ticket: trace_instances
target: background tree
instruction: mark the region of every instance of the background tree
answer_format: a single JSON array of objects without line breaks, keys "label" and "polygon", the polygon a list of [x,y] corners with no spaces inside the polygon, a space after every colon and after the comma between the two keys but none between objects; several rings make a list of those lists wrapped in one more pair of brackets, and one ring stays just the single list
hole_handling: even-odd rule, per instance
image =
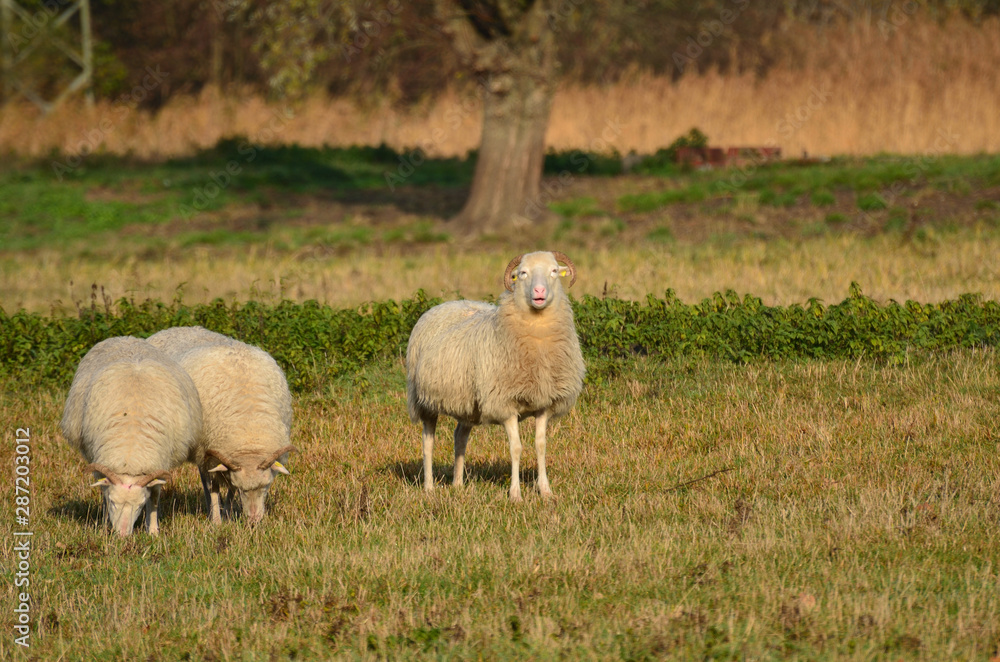
[{"label": "background tree", "polygon": [[464,229],[481,232],[507,229],[507,224],[531,222],[529,208],[538,197],[545,152],[545,135],[549,120],[557,70],[555,37],[551,22],[552,17],[551,0],[504,1],[456,0],[455,11],[446,21],[460,62],[472,72],[483,107],[482,135],[470,195],[456,220]]}]

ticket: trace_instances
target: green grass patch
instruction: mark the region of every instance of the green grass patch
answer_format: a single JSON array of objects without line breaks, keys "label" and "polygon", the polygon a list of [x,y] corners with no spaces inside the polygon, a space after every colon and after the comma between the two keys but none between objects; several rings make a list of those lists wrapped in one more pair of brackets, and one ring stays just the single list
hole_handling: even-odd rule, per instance
[{"label": "green grass patch", "polygon": [[451,234],[437,229],[436,224],[429,220],[423,220],[410,225],[385,230],[382,234],[382,239],[387,243],[401,243],[405,244],[418,243],[426,244],[447,242],[451,240]]},{"label": "green grass patch", "polygon": [[759,191],[758,203],[778,207],[789,207],[795,205],[798,200],[798,194],[792,191],[776,191],[770,188],[766,188]]},{"label": "green grass patch", "polygon": [[857,196],[856,204],[859,210],[866,211],[877,211],[886,209],[889,205],[882,196],[876,193],[865,193]]},{"label": "green grass patch", "polygon": [[691,185],[683,188],[637,194],[628,194],[620,197],[617,204],[620,211],[625,212],[649,212],[676,203],[694,203],[704,201],[707,197],[707,190],[701,185]]},{"label": "green grass patch", "polygon": [[598,216],[606,214],[604,210],[600,208],[598,201],[593,197],[585,196],[563,201],[554,202],[549,204],[550,209],[564,218],[571,219],[583,216]]},{"label": "green grass patch", "polygon": [[834,227],[839,227],[845,224],[848,220],[847,216],[841,213],[835,212],[826,215],[824,222],[825,222],[827,226]]},{"label": "green grass patch", "polygon": [[647,239],[654,242],[661,243],[673,243],[675,239],[673,232],[669,226],[661,226],[654,229],[647,234]]},{"label": "green grass patch", "polygon": [[814,206],[821,207],[830,206],[836,203],[836,198],[832,192],[826,189],[821,188],[813,191],[810,195],[810,201]]}]

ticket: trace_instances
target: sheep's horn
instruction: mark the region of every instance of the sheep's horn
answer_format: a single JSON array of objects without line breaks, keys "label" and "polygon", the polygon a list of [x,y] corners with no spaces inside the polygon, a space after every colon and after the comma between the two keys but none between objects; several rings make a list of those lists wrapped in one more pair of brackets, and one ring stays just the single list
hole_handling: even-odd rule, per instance
[{"label": "sheep's horn", "polygon": [[520,263],[523,255],[518,255],[517,257],[513,258],[507,266],[505,273],[504,280],[505,288],[509,291],[513,291],[513,281],[511,277],[513,271]]},{"label": "sheep's horn", "polygon": [[261,462],[257,469],[262,470],[267,469],[285,453],[297,451],[296,447],[289,445],[275,452],[267,459]]},{"label": "sheep's horn", "polygon": [[572,287],[576,280],[576,271],[575,266],[571,260],[562,252],[555,251],[551,252],[557,261],[565,264],[569,269],[571,279],[569,287]]},{"label": "sheep's horn", "polygon": [[85,470],[90,471],[95,471],[100,473],[114,484],[117,485],[121,484],[121,478],[116,474],[103,465],[97,464],[89,464]]},{"label": "sheep's horn", "polygon": [[139,487],[146,487],[151,482],[156,479],[161,478],[169,481],[170,477],[170,472],[166,471],[159,471],[141,477],[135,484]]},{"label": "sheep's horn", "polygon": [[213,450],[207,450],[205,453],[205,457],[213,457],[226,467],[231,471],[237,471],[241,469],[241,465],[231,462],[217,451]]}]

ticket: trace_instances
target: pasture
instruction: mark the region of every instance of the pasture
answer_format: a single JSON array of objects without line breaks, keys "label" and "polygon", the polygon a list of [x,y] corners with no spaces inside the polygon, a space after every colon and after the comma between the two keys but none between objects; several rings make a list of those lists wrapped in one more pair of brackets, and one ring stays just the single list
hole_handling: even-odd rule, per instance
[{"label": "pasture", "polygon": [[[670,352],[626,345],[608,353],[588,344],[588,380],[576,409],[550,427],[547,456],[555,501],[543,502],[536,493],[530,422],[523,425],[522,504],[508,503],[509,459],[502,429],[477,427],[470,439],[466,487],[451,489],[450,423],[439,426],[433,494],[420,489],[420,430],[405,414],[405,376],[397,340],[342,369],[324,370],[322,362],[340,355],[328,346],[295,356],[284,343],[264,347],[319,378],[297,382],[289,477],[278,477],[263,524],[250,529],[240,520],[209,525],[194,467],[177,470],[161,501],[160,537],[112,538],[102,524],[99,498],[57,430],[68,379],[7,329],[0,344],[0,417],[6,425],[0,463],[14,467],[16,428],[30,428],[31,649],[15,646],[15,491],[12,471],[0,490],[9,514],[2,520],[3,658],[120,660],[449,659],[981,659],[1000,657],[1000,356],[993,340],[932,350],[907,341],[882,354],[868,348],[816,360],[795,353],[727,359],[691,343]],[[46,161],[4,168],[0,260],[5,324],[23,307],[39,334],[57,338],[81,319],[98,334],[123,316],[120,298],[174,315],[185,304],[223,312],[252,299],[269,321],[286,315],[281,300],[366,311],[365,302],[403,301],[422,288],[432,297],[495,297],[508,257],[535,246],[563,250],[575,260],[581,277],[572,293],[582,307],[662,296],[669,287],[689,304],[728,288],[783,306],[848,298],[852,281],[876,301],[944,302],[975,291],[988,320],[999,297],[1000,160],[986,156],[917,160],[890,156],[760,169],[733,191],[729,174],[650,170],[636,175],[578,173],[547,202],[552,215],[519,237],[461,237],[442,218],[459,204],[470,166],[464,160],[430,159],[396,196],[384,189],[383,168],[395,168],[399,154],[261,150],[257,165],[189,217],[179,212],[229,157],[224,146],[184,161],[144,164],[94,157],[59,183]],[[559,160],[551,159],[549,180],[558,182]]]}]

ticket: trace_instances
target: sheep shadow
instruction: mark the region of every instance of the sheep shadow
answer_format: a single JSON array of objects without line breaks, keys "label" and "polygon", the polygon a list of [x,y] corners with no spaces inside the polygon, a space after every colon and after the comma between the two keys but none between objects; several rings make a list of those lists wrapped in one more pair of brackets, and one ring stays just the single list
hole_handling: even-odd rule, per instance
[{"label": "sheep shadow", "polygon": [[[75,522],[83,526],[99,528],[106,523],[105,507],[100,494],[96,494],[87,500],[63,498],[55,502],[46,512],[51,517]],[[201,515],[205,514],[204,493],[200,488],[196,490],[175,490],[168,487],[162,490],[159,501],[158,516],[161,523],[165,523],[175,516],[188,514]],[[136,530],[146,522],[144,512],[136,522]]]},{"label": "sheep shadow", "polygon": [[[465,468],[465,483],[487,482],[506,488],[509,487],[511,472],[510,462],[501,460],[471,462],[467,460]],[[423,484],[423,464],[422,459],[385,465],[381,470],[393,475],[398,479],[411,486],[421,488]],[[435,486],[451,486],[454,474],[452,464],[445,465],[435,464],[432,468]],[[537,480],[537,467],[526,467],[522,465],[519,475],[522,486],[533,486]]]}]

